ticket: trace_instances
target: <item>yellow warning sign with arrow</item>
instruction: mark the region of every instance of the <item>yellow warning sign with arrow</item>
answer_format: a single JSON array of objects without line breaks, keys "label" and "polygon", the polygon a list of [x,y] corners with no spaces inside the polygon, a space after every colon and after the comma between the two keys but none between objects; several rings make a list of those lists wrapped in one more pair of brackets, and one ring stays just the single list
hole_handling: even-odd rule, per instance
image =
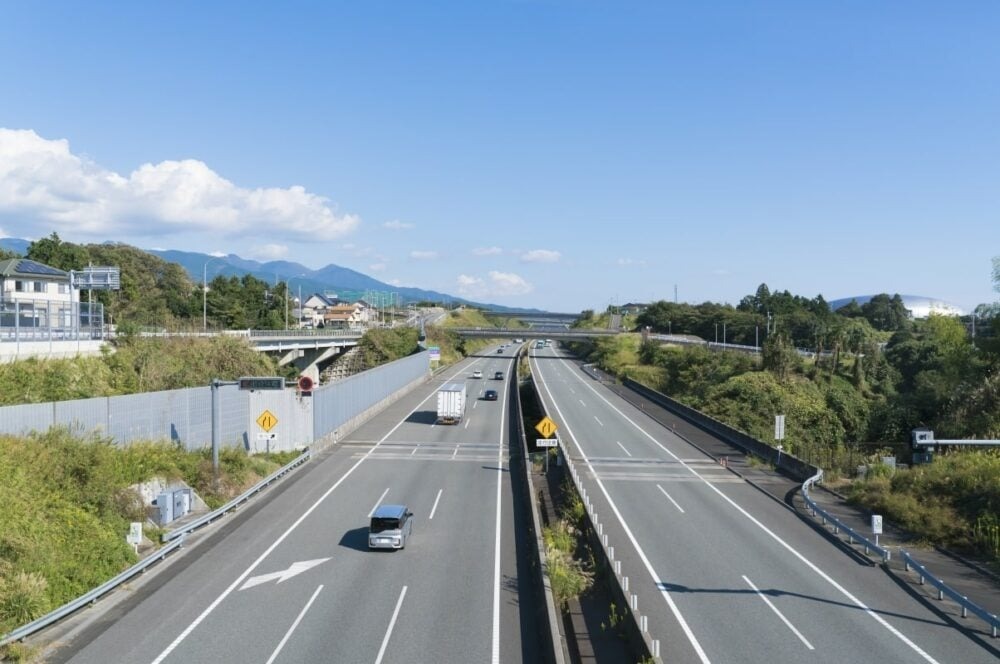
[{"label": "yellow warning sign with arrow", "polygon": [[536,424],[535,428],[544,438],[549,438],[554,435],[558,428],[556,423],[548,417],[545,417]]},{"label": "yellow warning sign with arrow", "polygon": [[268,410],[266,410],[257,418],[256,423],[266,432],[270,432],[273,427],[278,423],[278,419]]}]

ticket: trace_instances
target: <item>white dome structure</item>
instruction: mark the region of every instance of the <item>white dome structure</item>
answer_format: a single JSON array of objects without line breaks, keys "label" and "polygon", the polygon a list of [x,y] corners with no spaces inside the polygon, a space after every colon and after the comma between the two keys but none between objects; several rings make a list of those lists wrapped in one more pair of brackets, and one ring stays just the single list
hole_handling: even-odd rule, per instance
[{"label": "white dome structure", "polygon": [[[902,302],[914,319],[923,319],[929,317],[931,313],[949,316],[962,316],[966,313],[958,306],[942,300],[925,296],[909,295],[901,295]],[[830,309],[834,311],[849,304],[853,300],[860,306],[870,301],[875,295],[864,295],[838,299],[829,302]]]}]

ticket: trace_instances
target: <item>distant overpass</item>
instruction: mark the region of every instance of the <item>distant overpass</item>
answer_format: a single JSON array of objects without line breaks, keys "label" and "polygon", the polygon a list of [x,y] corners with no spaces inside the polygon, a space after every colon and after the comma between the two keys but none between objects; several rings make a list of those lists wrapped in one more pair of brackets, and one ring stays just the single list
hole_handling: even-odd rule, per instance
[{"label": "distant overpass", "polygon": [[446,328],[451,332],[467,338],[510,339],[550,339],[564,341],[580,341],[592,339],[598,337],[607,337],[619,334],[619,330],[571,328],[566,327],[544,328],[533,328],[508,329],[498,328]]},{"label": "distant overpass", "polygon": [[482,311],[483,315],[490,319],[515,319],[529,327],[568,327],[581,316],[577,313],[531,312],[506,312]]}]

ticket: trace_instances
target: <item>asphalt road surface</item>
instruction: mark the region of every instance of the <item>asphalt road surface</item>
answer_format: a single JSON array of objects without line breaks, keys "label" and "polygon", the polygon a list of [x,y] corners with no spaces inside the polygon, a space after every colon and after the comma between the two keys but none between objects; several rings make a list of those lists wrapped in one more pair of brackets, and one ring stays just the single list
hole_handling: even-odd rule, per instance
[{"label": "asphalt road surface", "polygon": [[923,662],[997,662],[997,649],[993,643],[959,629],[907,593],[884,570],[866,564],[833,545],[789,509],[736,476],[588,376],[576,362],[560,356],[559,348],[532,348],[531,370],[548,413],[556,422],[561,443],[575,463],[604,530],[637,598],[639,612],[648,616],[650,634],[660,640],[663,660],[682,662],[877,662],[881,664]]},{"label": "asphalt road surface", "polygon": [[[371,663],[535,661],[539,655],[529,622],[521,613],[523,583],[518,573],[509,462],[506,381],[491,380],[495,371],[513,372],[513,349],[497,354],[494,347],[447,370],[383,411],[235,517],[197,536],[187,552],[95,621],[91,619],[68,638],[52,660],[78,663],[305,662],[364,662]],[[405,503],[415,515],[413,534],[402,551],[370,551],[367,547],[368,516],[380,503]],[[434,425],[435,389],[443,382],[465,379],[469,396],[466,418],[458,425]],[[480,399],[487,388],[499,390],[497,402]],[[474,369],[482,370],[485,379],[471,379]]]}]

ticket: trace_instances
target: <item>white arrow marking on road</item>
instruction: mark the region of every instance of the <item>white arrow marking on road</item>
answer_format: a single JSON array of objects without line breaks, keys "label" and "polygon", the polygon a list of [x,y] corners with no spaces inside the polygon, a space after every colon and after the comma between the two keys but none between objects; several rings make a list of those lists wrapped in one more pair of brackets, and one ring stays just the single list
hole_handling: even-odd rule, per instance
[{"label": "white arrow marking on road", "polygon": [[279,584],[301,573],[330,559],[329,558],[316,559],[308,561],[302,561],[294,563],[286,570],[276,572],[257,576],[249,578],[241,587],[240,590],[246,589],[269,582],[276,579]]}]

